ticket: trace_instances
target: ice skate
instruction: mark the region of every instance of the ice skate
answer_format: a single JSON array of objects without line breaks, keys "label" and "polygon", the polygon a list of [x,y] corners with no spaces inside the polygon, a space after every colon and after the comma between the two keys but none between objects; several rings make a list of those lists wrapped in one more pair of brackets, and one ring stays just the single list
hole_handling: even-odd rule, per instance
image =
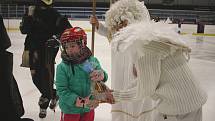
[{"label": "ice skate", "polygon": [[38,103],[39,107],[40,106],[46,105],[44,104],[46,103],[50,100],[46,99],[48,98],[40,97]]},{"label": "ice skate", "polygon": [[47,114],[47,109],[44,107],[49,107],[47,106],[49,102],[49,100],[47,98],[41,97],[40,96],[38,104],[40,107],[39,117],[41,118],[45,118]]},{"label": "ice skate", "polygon": [[52,99],[51,100],[49,107],[49,108],[55,112],[55,109],[57,106],[59,98],[57,95],[56,98]]},{"label": "ice skate", "polygon": [[45,118],[47,114],[47,110],[45,109],[40,108],[39,117],[41,118]]}]

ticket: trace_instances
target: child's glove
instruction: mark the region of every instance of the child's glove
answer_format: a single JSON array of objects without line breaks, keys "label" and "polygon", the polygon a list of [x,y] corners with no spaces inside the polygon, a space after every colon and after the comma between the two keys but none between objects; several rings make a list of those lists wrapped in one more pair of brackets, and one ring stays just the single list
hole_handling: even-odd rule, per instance
[{"label": "child's glove", "polygon": [[89,96],[86,97],[81,99],[84,100],[84,104],[85,106],[89,104],[90,100],[89,98],[91,97]]},{"label": "child's glove", "polygon": [[76,102],[76,107],[84,107],[85,99],[84,101],[81,97],[77,97]]},{"label": "child's glove", "polygon": [[90,96],[88,96],[84,98],[80,97],[79,96],[76,100],[76,106],[79,107],[83,107],[83,108],[87,106],[88,106],[89,102],[90,104],[90,98],[89,100]]},{"label": "child's glove", "polygon": [[104,72],[101,70],[94,70],[90,73],[90,77],[92,81],[102,81],[104,78]]},{"label": "child's glove", "polygon": [[53,35],[51,38],[46,41],[46,46],[50,48],[58,48],[60,46],[59,39],[58,40],[57,36]]}]

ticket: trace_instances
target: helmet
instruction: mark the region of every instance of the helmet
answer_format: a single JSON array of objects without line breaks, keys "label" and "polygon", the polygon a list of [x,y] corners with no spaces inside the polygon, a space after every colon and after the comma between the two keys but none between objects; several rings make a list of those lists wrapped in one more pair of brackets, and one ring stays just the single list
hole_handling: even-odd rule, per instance
[{"label": "helmet", "polygon": [[68,42],[74,42],[81,46],[82,47],[86,47],[87,43],[87,36],[85,32],[82,28],[78,27],[75,27],[67,29],[62,33],[60,40],[60,42],[63,46]]},{"label": "helmet", "polygon": [[51,5],[53,2],[52,0],[40,0],[47,5]]}]

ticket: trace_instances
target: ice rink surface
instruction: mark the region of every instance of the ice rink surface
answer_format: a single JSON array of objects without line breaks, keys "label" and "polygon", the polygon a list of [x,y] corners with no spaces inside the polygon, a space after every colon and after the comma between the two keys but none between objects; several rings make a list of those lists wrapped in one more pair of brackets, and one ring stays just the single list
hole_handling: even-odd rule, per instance
[{"label": "ice rink surface", "polygon": [[[203,107],[203,121],[214,121],[215,117],[215,85],[215,37],[204,36],[204,37],[199,36],[195,36],[188,34],[183,36],[191,47],[192,49],[191,58],[189,63],[192,70],[197,79],[200,83],[203,88],[208,94],[208,99],[206,103]],[[48,113],[46,118],[40,119],[38,116],[39,111],[38,100],[40,96],[39,92],[33,84],[30,74],[30,70],[27,68],[20,67],[21,62],[21,58],[24,47],[24,43],[25,35],[23,35],[18,31],[10,31],[8,32],[12,42],[12,46],[8,50],[14,54],[14,58],[13,72],[18,84],[22,97],[25,109],[25,113],[24,117],[28,117],[32,118],[36,121],[60,121],[60,110],[58,106],[55,113],[49,109],[47,111]],[[106,70],[110,77],[111,75],[110,69],[111,65],[110,45],[105,37],[96,34],[95,39],[95,56],[100,60],[102,67]],[[111,121],[111,105],[107,104],[102,104],[96,109],[95,116],[95,121]],[[88,21],[72,21],[72,26],[79,26],[85,29],[92,29]],[[91,32],[87,32],[88,36],[88,48],[91,44]],[[61,61],[60,52],[59,52],[56,59],[57,65]],[[109,79],[106,84],[110,86],[111,82],[110,78]],[[215,34],[215,26],[214,28],[214,32]]]}]

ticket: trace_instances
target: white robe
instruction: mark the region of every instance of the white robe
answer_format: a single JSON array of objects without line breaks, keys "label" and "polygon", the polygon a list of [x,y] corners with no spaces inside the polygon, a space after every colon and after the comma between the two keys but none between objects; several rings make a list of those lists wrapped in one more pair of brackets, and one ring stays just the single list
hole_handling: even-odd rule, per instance
[{"label": "white robe", "polygon": [[[133,80],[137,80],[137,86],[132,88],[122,89],[118,90],[114,90],[113,94],[115,99],[118,101],[132,101],[145,98],[150,96],[155,100],[160,101],[156,108],[158,112],[163,114],[177,117],[177,115],[183,116],[185,114],[190,114],[201,108],[203,104],[207,101],[207,95],[204,90],[202,90],[199,84],[195,79],[192,73],[189,68],[185,54],[190,53],[190,48],[186,44],[184,40],[174,30],[174,28],[169,28],[167,24],[163,23],[143,22],[139,22],[141,23],[132,24],[122,29],[116,33],[114,38],[112,41],[112,49],[113,53],[119,54],[124,53],[128,60],[128,64],[126,63],[118,62],[128,67],[127,69],[131,68],[129,64],[132,63],[136,64],[137,74],[137,78]],[[196,117],[192,116],[189,118],[184,118],[184,121],[192,118],[196,121]],[[132,82],[132,78],[128,78],[127,82]],[[197,120],[201,120],[200,116]]]},{"label": "white robe", "polygon": [[[112,48],[111,53],[111,88],[114,90],[126,90],[132,88],[136,86],[135,77],[133,73],[133,65],[132,61],[133,57],[131,57],[125,52],[121,53],[115,52]],[[145,98],[147,99],[133,101],[117,103],[112,105],[112,121],[148,121],[152,120],[153,116],[152,116],[154,105],[151,99],[149,98]],[[99,25],[99,29],[97,32],[102,35],[107,36],[108,33],[106,28],[101,24]]]}]

